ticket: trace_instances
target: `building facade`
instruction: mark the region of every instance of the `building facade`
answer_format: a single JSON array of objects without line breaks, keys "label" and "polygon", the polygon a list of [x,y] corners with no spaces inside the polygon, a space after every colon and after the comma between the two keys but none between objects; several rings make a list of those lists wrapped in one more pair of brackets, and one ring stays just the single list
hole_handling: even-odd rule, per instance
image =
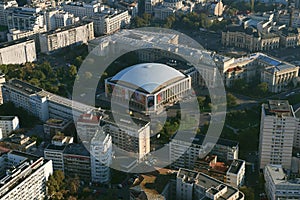
[{"label": "building facade", "polygon": [[268,164],[282,165],[283,168],[289,170],[291,169],[291,164],[293,144],[294,137],[296,130],[295,115],[292,106],[289,105],[288,101],[280,100],[271,100],[266,104],[262,104],[261,119],[260,131],[259,154],[259,164],[261,170]]},{"label": "building facade", "polygon": [[101,4],[96,2],[91,3],[89,4],[82,2],[65,2],[67,3],[63,3],[62,8],[63,6],[63,10],[72,14],[77,17],[82,18],[88,16],[86,17],[91,17],[96,13],[97,13],[101,11]]},{"label": "building facade", "polygon": [[41,50],[42,53],[49,53],[55,50],[72,45],[77,44],[86,43],[90,40],[94,39],[94,33],[93,24],[92,22],[86,23],[88,22],[82,22],[72,25],[64,27],[45,33],[39,35],[39,38]]},{"label": "building facade", "polygon": [[10,133],[15,130],[19,129],[19,118],[16,116],[0,116],[0,128],[2,131],[2,135],[4,138],[9,136]]}]

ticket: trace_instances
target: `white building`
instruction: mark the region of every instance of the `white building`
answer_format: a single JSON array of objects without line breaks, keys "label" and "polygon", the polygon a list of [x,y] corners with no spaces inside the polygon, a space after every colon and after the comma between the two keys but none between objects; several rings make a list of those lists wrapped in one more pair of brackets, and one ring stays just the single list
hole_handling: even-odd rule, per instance
[{"label": "white building", "polygon": [[90,17],[97,13],[101,11],[101,4],[97,2],[94,2],[89,4],[82,2],[65,2],[67,3],[63,3],[63,10],[70,13],[74,14],[74,16],[81,18],[86,17],[84,16]]},{"label": "white building", "polygon": [[0,167],[1,172],[0,181],[0,200],[12,199],[16,200],[33,199],[42,199],[46,198],[46,182],[48,178],[53,172],[52,165],[52,161],[45,160],[41,158],[31,155],[15,151],[11,151],[11,152],[1,155],[0,160],[1,158]]},{"label": "white building", "polygon": [[21,39],[19,40],[2,43],[0,46],[0,64],[23,64],[27,62],[33,62],[37,60],[35,44],[34,40],[26,39]]},{"label": "white building", "polygon": [[10,1],[1,1],[0,6],[0,25],[7,26],[7,8],[14,7],[18,7],[18,5],[17,1],[13,0],[8,0]]},{"label": "white building", "polygon": [[53,170],[59,170],[64,171],[64,162],[63,153],[66,147],[66,145],[65,144],[61,145],[49,144],[44,150],[44,158],[52,161]]},{"label": "white building", "polygon": [[126,9],[126,11],[111,10],[107,10],[107,12],[97,13],[93,15],[93,16],[83,20],[88,21],[92,21],[94,24],[94,29],[95,35],[111,34],[130,24],[130,21],[131,17]]},{"label": "white building", "polygon": [[90,142],[96,132],[99,130],[100,126],[100,119],[103,117],[95,115],[92,113],[87,113],[82,115],[78,118],[78,119],[76,123],[76,127],[78,138],[79,140],[84,141]]},{"label": "white building", "polygon": [[[169,144],[169,157],[172,168],[176,169],[183,168],[194,169],[194,166],[197,159],[200,158],[200,159],[207,155],[208,153],[212,155],[217,155],[220,160],[224,162],[236,160],[238,159],[239,146],[237,142],[220,138],[219,139],[207,136],[207,140],[205,144],[203,144],[205,137],[206,136],[198,134],[195,138],[191,138],[181,137],[178,136],[173,138]],[[216,144],[209,141],[217,141]]]},{"label": "white building", "polygon": [[268,199],[272,200],[285,199],[300,199],[300,179],[291,179],[289,180],[281,165],[266,165],[264,169],[265,188]]},{"label": "white building", "polygon": [[294,136],[296,132],[296,128],[295,115],[292,106],[289,105],[288,101],[282,100],[271,100],[266,104],[262,104],[261,119],[260,131],[259,154],[260,169],[263,169],[267,164],[271,164],[282,165],[283,168],[289,170],[291,169],[291,164],[293,144]]},{"label": "white building", "polygon": [[91,141],[90,147],[91,161],[91,174],[92,182],[97,183],[108,183],[110,180],[110,170],[109,166],[111,165],[112,159],[112,138],[109,134],[105,135],[105,134],[102,130],[100,131],[96,131],[94,136]]},{"label": "white building", "polygon": [[179,169],[176,180],[176,199],[179,200],[203,199],[211,199],[215,200],[219,199],[230,200],[244,200],[244,194],[236,188],[226,184],[207,175],[203,173],[185,169]]},{"label": "white building", "polygon": [[93,23],[91,22],[87,23],[85,22],[81,22],[75,24],[57,29],[49,32],[43,33],[39,35],[39,40],[42,54],[43,53],[49,53],[55,50],[75,44],[87,43],[90,40],[94,39],[94,34]]},{"label": "white building", "polygon": [[79,21],[79,18],[74,16],[73,14],[60,10],[56,10],[50,10],[46,11],[44,15],[46,23],[47,29],[48,31],[57,29],[57,28],[71,25]]},{"label": "white building", "polygon": [[11,102],[15,104],[15,106],[24,108],[26,110],[30,113],[37,117],[41,120],[45,122],[50,118],[73,120],[73,119],[77,120],[79,116],[85,113],[89,113],[96,108],[82,103],[81,103],[56,95],[17,79],[10,80],[2,86],[3,98],[3,102]]},{"label": "white building", "polygon": [[0,129],[2,129],[2,134],[3,138],[8,137],[11,132],[15,130],[19,129],[19,118],[16,116],[0,116]]},{"label": "white building", "polygon": [[238,188],[244,184],[245,174],[245,161],[243,160],[237,159],[232,162],[227,172],[226,173],[226,183],[234,187],[236,187]]}]

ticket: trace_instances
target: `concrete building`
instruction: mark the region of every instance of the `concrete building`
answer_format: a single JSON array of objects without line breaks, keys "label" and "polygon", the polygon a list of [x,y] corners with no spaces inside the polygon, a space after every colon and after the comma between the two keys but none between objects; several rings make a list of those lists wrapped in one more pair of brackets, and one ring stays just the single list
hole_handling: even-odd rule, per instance
[{"label": "concrete building", "polygon": [[145,13],[152,14],[153,16],[154,12],[154,7],[159,4],[162,3],[162,0],[145,0]]},{"label": "concrete building", "polygon": [[1,143],[1,146],[5,146],[3,147],[13,150],[24,152],[29,152],[34,148],[36,147],[36,141],[27,136],[26,136],[22,134],[13,134],[7,137],[8,138],[3,139],[3,145]]},{"label": "concrete building", "polygon": [[264,169],[265,189],[268,199],[272,200],[283,199],[300,199],[300,179],[288,179],[287,175],[284,171],[281,165],[266,165]]},{"label": "concrete building", "polygon": [[41,158],[28,154],[23,153],[15,151],[12,151],[1,155],[0,160],[1,160],[0,165],[0,199],[12,199],[16,200],[33,199],[42,199],[46,198],[46,182],[48,178],[53,172],[52,165],[52,161],[45,160]]},{"label": "concrete building", "polygon": [[[218,141],[214,144],[208,141],[213,141],[214,139],[207,136],[209,140],[204,144],[203,144],[205,137],[204,135],[196,135],[196,138],[189,138],[183,137],[177,138],[173,138],[169,144],[169,158],[171,163],[171,167],[175,169],[184,168],[191,169],[195,169],[195,164],[198,158],[202,158],[208,154],[213,155],[217,155],[220,160],[224,162],[231,161],[238,159],[239,146],[237,142],[220,138],[216,140]],[[209,153],[208,151],[211,149]]]},{"label": "concrete building", "polygon": [[234,187],[228,185],[205,174],[190,170],[184,169],[179,169],[176,180],[176,199],[180,200],[201,199],[213,199],[236,200],[245,200],[244,194]]},{"label": "concrete building", "polygon": [[108,10],[105,12],[97,13],[90,17],[83,20],[88,21],[92,21],[94,25],[94,31],[95,35],[99,36],[105,34],[105,35],[114,33],[115,32],[120,30],[120,29],[125,27],[130,24],[131,17],[128,12],[126,9],[126,11],[112,10]]},{"label": "concrete building", "polygon": [[[129,105],[131,110],[137,110],[148,115],[152,113],[160,113],[167,106],[171,105],[180,100],[188,95],[191,89],[191,77],[185,75],[169,66],[157,63],[145,63],[141,64],[138,64],[124,69],[112,77],[105,79],[105,95],[112,98],[121,105]],[[157,71],[161,71],[158,75]]]},{"label": "concrete building", "polygon": [[227,178],[226,183],[234,187],[236,187],[238,188],[244,184],[245,174],[245,169],[246,169],[245,165],[245,161],[244,160],[236,159],[238,160],[234,160],[231,164],[228,171],[227,170],[226,176]]},{"label": "concrete building", "polygon": [[291,164],[293,144],[294,137],[296,130],[295,115],[292,106],[289,105],[288,101],[282,100],[271,100],[266,104],[262,105],[261,117],[259,151],[259,165],[262,170],[267,164],[271,164],[282,165],[283,169],[290,170],[291,168]]},{"label": "concrete building", "polygon": [[50,118],[73,120],[73,119],[77,120],[79,116],[85,113],[89,113],[95,109],[94,107],[77,102],[73,101],[69,99],[58,96],[39,88],[17,79],[11,79],[6,83],[2,86],[3,98],[4,102],[11,102],[15,104],[15,106],[24,108],[26,110],[30,113],[37,117],[41,120],[45,122]]},{"label": "concrete building", "polygon": [[0,116],[0,128],[2,131],[2,135],[4,138],[9,136],[10,133],[15,130],[19,129],[19,118],[16,116]]},{"label": "concrete building", "polygon": [[109,166],[111,165],[113,152],[112,151],[112,138],[109,134],[105,135],[106,134],[102,131],[96,131],[94,136],[91,141],[90,147],[91,161],[91,178],[92,182],[97,183],[108,183],[110,180],[110,170]]},{"label": "concrete building", "polygon": [[300,26],[300,13],[299,9],[293,9],[292,11],[290,10],[279,10],[278,17],[277,21],[282,24],[284,24],[289,27],[299,28]]},{"label": "concrete building", "polygon": [[2,43],[0,46],[0,64],[23,64],[27,62],[33,62],[37,60],[35,44],[34,40],[28,39],[21,39],[19,40]]},{"label": "concrete building", "polygon": [[22,7],[14,7],[16,8],[11,8],[7,9],[7,23],[8,29],[27,30],[36,30],[43,29],[44,31],[45,27],[44,16],[40,8]]},{"label": "concrete building", "polygon": [[101,10],[101,4],[97,2],[94,2],[89,4],[82,2],[64,2],[62,6],[64,11],[68,12],[72,14],[77,17],[82,18],[88,16],[86,17],[91,17],[96,13],[100,12]]},{"label": "concrete building", "polygon": [[64,171],[64,166],[63,153],[66,147],[65,145],[60,145],[60,146],[52,144],[49,144],[44,150],[44,158],[52,161],[52,164],[53,170],[59,170]]},{"label": "concrete building", "polygon": [[[112,114],[107,112],[110,116],[102,120],[102,125],[104,133],[109,135],[112,137],[112,141],[114,145],[113,150],[117,158],[121,153],[128,153],[128,159],[133,158],[139,161],[143,159],[145,155],[150,152],[150,122],[135,118],[131,118],[136,124],[133,126],[127,116],[119,115],[118,113],[114,113],[114,117],[112,117]],[[115,117],[119,117],[116,119]],[[115,148],[118,147],[118,149]]]},{"label": "concrete building", "polygon": [[73,14],[60,10],[54,9],[56,10],[48,10],[44,13],[44,17],[46,22],[47,31],[54,30],[58,28],[71,25],[79,21],[79,18],[74,16]]},{"label": "concrete building", "polygon": [[10,1],[2,1],[0,4],[0,25],[5,26],[7,26],[7,9],[11,7],[18,7],[18,5],[17,1],[13,0],[8,0]]},{"label": "concrete building", "polygon": [[[69,144],[71,145],[67,145],[63,152],[64,172],[67,176],[74,177],[78,176],[80,180],[85,180],[83,181],[90,182],[91,180],[91,162],[90,153],[83,144]],[[108,175],[102,174],[102,175],[106,176],[110,176]]]},{"label": "concrete building", "polygon": [[6,81],[5,78],[5,74],[1,73],[0,74],[0,105],[4,104],[3,103],[2,88],[2,83],[3,85]]},{"label": "concrete building", "polygon": [[56,119],[51,118],[47,120],[46,123],[45,122],[43,126],[44,130],[45,138],[49,139],[53,138],[53,136],[60,132],[60,133],[64,132],[64,131],[71,123],[71,121],[70,120]]},{"label": "concrete building", "polygon": [[93,24],[92,22],[86,23],[88,22],[81,22],[68,26],[64,27],[48,32],[40,34],[39,37],[40,45],[42,54],[43,53],[49,53],[55,50],[75,44],[87,43],[90,40],[94,39],[94,33]]},{"label": "concrete building", "polygon": [[88,113],[90,114],[84,114],[79,117],[76,123],[76,128],[78,137],[81,141],[85,141],[90,142],[93,137],[94,137],[95,133],[99,130],[100,126],[100,119],[103,117],[92,113]]}]

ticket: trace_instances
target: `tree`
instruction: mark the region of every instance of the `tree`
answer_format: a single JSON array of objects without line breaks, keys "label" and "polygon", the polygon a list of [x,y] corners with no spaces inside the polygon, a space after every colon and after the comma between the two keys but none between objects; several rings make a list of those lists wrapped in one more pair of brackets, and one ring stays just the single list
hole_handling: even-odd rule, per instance
[{"label": "tree", "polygon": [[75,77],[77,73],[77,69],[75,65],[71,65],[69,68],[68,73],[69,71],[69,75],[72,79],[73,78]]},{"label": "tree", "polygon": [[254,190],[251,188],[247,187],[243,186],[245,187],[241,187],[240,190],[241,191],[244,193],[245,197],[245,199],[250,200],[254,200],[255,199]]},{"label": "tree", "polygon": [[232,107],[236,105],[237,104],[236,100],[237,100],[235,96],[234,96],[230,93],[228,93],[227,96],[227,103],[228,107]]},{"label": "tree", "polygon": [[257,92],[259,93],[263,93],[264,94],[268,92],[268,84],[265,82],[263,82],[257,85]]}]

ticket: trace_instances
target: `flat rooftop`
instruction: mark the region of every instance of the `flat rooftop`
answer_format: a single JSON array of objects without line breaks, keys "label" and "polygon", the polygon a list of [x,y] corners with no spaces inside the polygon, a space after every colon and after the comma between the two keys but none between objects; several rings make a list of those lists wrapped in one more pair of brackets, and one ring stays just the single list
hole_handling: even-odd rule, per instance
[{"label": "flat rooftop", "polygon": [[32,95],[42,91],[42,89],[38,87],[32,85],[18,79],[12,79],[8,81],[7,84],[11,87],[20,91],[28,95]]},{"label": "flat rooftop", "polygon": [[242,160],[233,160],[233,161],[230,166],[229,171],[230,173],[237,174],[240,170],[242,166],[242,165],[246,162]]},{"label": "flat rooftop", "polygon": [[88,156],[89,158],[90,154],[89,152],[83,144],[76,144],[75,143],[67,145],[64,151],[64,154],[69,154],[81,156]]},{"label": "flat rooftop", "polygon": [[293,112],[291,107],[288,101],[289,100],[270,100],[269,99],[268,104],[264,104],[264,107],[266,115],[289,116],[293,116]]},{"label": "flat rooftop", "polygon": [[75,28],[85,25],[92,23],[92,22],[81,21],[79,22],[78,22],[74,24],[62,27],[59,28],[54,30],[43,33],[40,35],[46,36],[61,32],[69,30]]},{"label": "flat rooftop", "polygon": [[20,39],[11,41],[2,43],[0,45],[0,49],[3,48],[11,46],[22,43],[30,41],[35,42],[33,41],[35,40],[26,38],[22,38]]},{"label": "flat rooftop", "polygon": [[60,146],[52,144],[50,144],[46,147],[45,152],[47,150],[62,151],[67,147],[64,145]]}]

